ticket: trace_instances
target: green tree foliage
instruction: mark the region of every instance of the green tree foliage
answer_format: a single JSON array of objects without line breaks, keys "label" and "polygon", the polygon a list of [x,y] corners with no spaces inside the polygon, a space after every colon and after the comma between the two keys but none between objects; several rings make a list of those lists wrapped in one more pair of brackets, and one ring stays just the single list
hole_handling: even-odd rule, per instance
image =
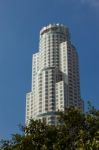
[{"label": "green tree foliage", "polygon": [[37,121],[31,120],[29,125],[24,127],[22,127],[22,134],[16,134],[12,135],[12,139],[7,141],[2,140],[1,142],[1,146],[0,150],[99,150],[99,110],[97,110],[93,107],[90,106],[89,111],[85,113],[81,112],[79,109],[72,107],[66,108],[64,112],[59,112],[58,117],[59,122],[57,126],[50,126],[46,124],[41,122],[42,121]]}]

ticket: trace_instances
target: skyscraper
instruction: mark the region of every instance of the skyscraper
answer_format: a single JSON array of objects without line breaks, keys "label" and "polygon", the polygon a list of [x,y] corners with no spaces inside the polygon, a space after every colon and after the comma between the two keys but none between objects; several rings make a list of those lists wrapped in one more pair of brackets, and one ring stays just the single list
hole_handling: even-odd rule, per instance
[{"label": "skyscraper", "polygon": [[32,67],[32,87],[31,92],[27,93],[26,96],[26,123],[28,123],[30,119],[38,119],[45,120],[48,124],[52,124],[52,125],[57,123],[57,111],[59,110],[64,111],[64,108],[67,107],[71,106],[75,106],[83,110],[83,100],[81,99],[80,90],[79,69],[78,55],[75,47],[71,44],[69,29],[63,25],[61,24],[50,24],[47,26],[42,28],[40,32],[40,35],[39,50],[37,53],[33,54]]}]

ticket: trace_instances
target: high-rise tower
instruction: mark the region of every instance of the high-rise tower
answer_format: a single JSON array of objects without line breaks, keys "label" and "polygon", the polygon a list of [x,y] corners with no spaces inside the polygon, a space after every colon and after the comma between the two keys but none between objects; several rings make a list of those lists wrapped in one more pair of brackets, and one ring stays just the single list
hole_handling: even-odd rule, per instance
[{"label": "high-rise tower", "polygon": [[28,123],[30,119],[38,119],[45,120],[49,124],[55,124],[57,123],[57,119],[56,115],[58,110],[64,111],[64,108],[67,107],[71,106],[75,106],[83,110],[83,100],[81,99],[80,92],[79,70],[78,54],[75,48],[71,43],[70,36],[68,28],[63,25],[59,24],[51,24],[46,27],[43,27],[40,33],[39,51],[35,54],[33,54],[32,67],[32,87],[31,92],[27,93],[26,98],[26,123]]}]

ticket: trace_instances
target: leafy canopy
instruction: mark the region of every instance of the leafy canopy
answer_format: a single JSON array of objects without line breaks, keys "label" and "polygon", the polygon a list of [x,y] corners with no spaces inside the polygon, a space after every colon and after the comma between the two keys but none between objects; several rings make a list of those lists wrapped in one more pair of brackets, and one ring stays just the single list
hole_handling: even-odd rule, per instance
[{"label": "leafy canopy", "polygon": [[68,107],[70,108],[66,108],[64,112],[59,112],[58,116],[59,122],[59,124],[55,126],[48,125],[40,121],[36,120],[37,121],[31,120],[28,126],[22,127],[22,134],[13,134],[11,139],[7,141],[3,140],[1,142],[0,150],[99,150],[99,110],[97,110],[93,107],[90,108],[88,112],[84,113],[82,112],[78,109],[74,107]]}]

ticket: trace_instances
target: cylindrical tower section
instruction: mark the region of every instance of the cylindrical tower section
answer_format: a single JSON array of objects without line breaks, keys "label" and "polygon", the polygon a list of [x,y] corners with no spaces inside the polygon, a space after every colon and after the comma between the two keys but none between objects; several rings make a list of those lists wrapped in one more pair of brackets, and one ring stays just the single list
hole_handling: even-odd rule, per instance
[{"label": "cylindrical tower section", "polygon": [[57,24],[53,25],[55,24],[51,25],[51,24],[46,27],[43,27],[40,32],[40,39],[39,48],[41,56],[41,69],[47,67],[55,67],[59,68],[59,47],[60,43],[61,43],[65,41],[69,41],[70,37],[68,28],[64,27],[63,25]]}]

